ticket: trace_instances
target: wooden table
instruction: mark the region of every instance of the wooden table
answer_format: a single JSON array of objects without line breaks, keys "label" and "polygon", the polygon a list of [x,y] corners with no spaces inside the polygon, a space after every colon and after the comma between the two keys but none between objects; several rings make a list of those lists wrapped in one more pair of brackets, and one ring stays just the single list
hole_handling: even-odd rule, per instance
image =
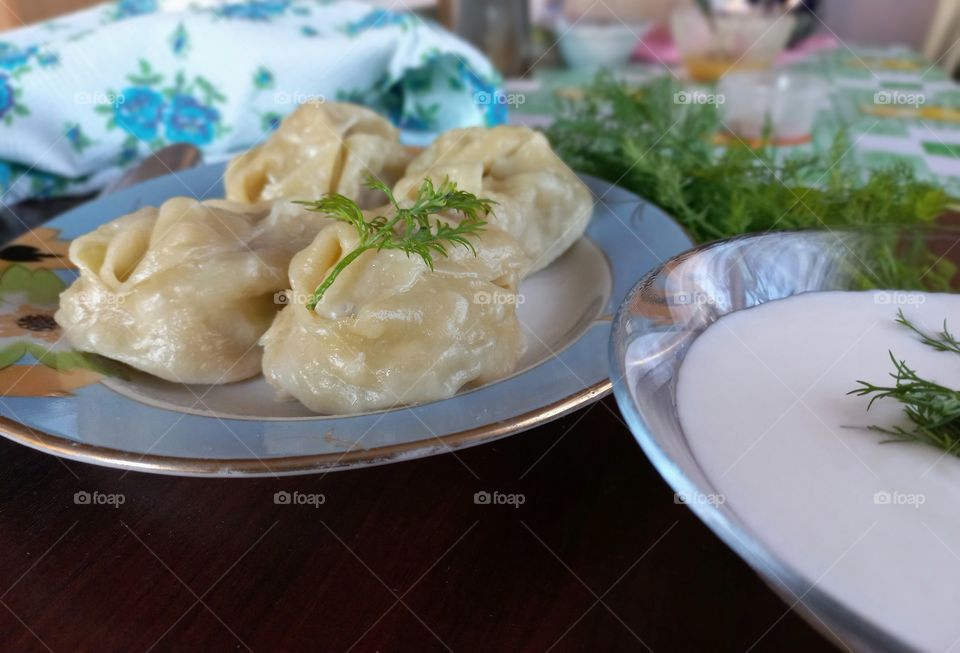
[{"label": "wooden table", "polygon": [[[746,651],[809,652],[833,649],[783,603],[685,507],[678,504],[625,427],[611,398],[534,431],[462,452],[388,466],[314,476],[238,480],[194,479],[147,475],[67,462],[0,440],[0,551],[0,649],[7,651],[413,651]],[[523,494],[522,506],[476,505],[473,493],[484,491]],[[324,505],[276,505],[274,493],[323,494]],[[74,494],[82,491],[123,496],[120,506],[75,504]]]}]

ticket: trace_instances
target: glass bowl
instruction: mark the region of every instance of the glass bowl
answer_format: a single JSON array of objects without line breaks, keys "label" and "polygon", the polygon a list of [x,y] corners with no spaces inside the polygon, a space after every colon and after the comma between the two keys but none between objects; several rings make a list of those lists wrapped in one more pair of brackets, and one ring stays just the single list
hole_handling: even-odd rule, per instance
[{"label": "glass bowl", "polygon": [[[630,429],[656,468],[683,501],[684,497],[722,496],[696,460],[679,423],[675,396],[678,370],[692,342],[712,323],[729,313],[804,292],[835,290],[864,290],[872,288],[940,291],[954,287],[956,265],[960,264],[960,230],[948,227],[901,227],[845,231],[795,231],[742,236],[705,245],[675,257],[648,274],[627,294],[614,319],[610,345],[611,373],[616,399]],[[754,569],[790,606],[797,610],[826,637],[859,651],[902,651],[910,649],[881,627],[834,599],[763,546],[736,512],[736,507],[721,501],[685,501],[695,514]],[[911,271],[921,264],[933,270],[920,281]]]},{"label": "glass bowl", "polygon": [[556,22],[559,48],[565,61],[571,68],[589,70],[621,66],[629,61],[636,45],[652,26],[648,23],[640,24],[629,24],[618,22],[577,21],[571,22],[561,16]]},{"label": "glass bowl", "polygon": [[826,95],[824,83],[815,77],[788,71],[766,71],[762,72],[739,72],[726,75],[718,82],[717,91],[724,98],[719,107],[725,128],[746,140],[761,140],[768,125],[771,131],[769,136],[776,145],[793,145],[810,141],[817,112]]},{"label": "glass bowl", "polygon": [[733,71],[769,69],[785,47],[794,28],[795,18],[792,14],[761,8],[743,8],[743,11],[719,11],[708,18],[695,5],[678,9],[671,15],[670,22],[671,33],[690,77],[697,82],[712,82]]}]

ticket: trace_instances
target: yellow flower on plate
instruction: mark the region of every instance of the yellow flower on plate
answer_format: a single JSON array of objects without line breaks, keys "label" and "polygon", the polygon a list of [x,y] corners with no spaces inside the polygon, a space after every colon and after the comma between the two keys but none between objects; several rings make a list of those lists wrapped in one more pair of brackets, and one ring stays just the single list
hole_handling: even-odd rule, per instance
[{"label": "yellow flower on plate", "polygon": [[53,311],[28,304],[22,304],[14,307],[13,313],[0,312],[0,338],[28,336],[34,339],[56,344],[60,340],[62,333],[53,316]]},{"label": "yellow flower on plate", "polygon": [[54,319],[60,294],[67,285],[53,270],[42,267],[31,268],[18,262],[0,271],[0,396],[55,396],[68,394],[73,390],[97,382],[111,369],[110,365],[97,357],[73,350],[62,339],[62,331]]}]

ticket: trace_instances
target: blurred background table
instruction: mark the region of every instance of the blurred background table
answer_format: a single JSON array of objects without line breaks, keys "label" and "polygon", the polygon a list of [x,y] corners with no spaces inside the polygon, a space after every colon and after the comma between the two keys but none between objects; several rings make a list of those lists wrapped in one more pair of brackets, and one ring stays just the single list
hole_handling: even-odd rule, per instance
[{"label": "blurred background table", "polygon": [[[791,56],[778,70],[785,74],[813,78],[823,91],[813,122],[813,129],[804,143],[781,148],[784,152],[814,150],[825,152],[831,148],[838,133],[843,132],[850,144],[844,158],[867,169],[902,163],[913,169],[919,178],[937,182],[955,196],[960,196],[960,86],[929,58],[909,48],[898,46],[874,47],[849,46],[829,36],[820,40],[812,51]],[[505,95],[523,99],[511,108],[511,120],[537,127],[548,125],[564,99],[580,97],[594,75],[593,71],[556,68],[535,70],[529,77],[506,80]],[[682,73],[683,67],[680,62],[655,62],[651,63],[632,63],[617,69],[614,74],[629,83],[642,84],[660,76]],[[915,97],[914,104],[900,102]],[[717,109],[722,115],[726,107],[721,105]]]}]

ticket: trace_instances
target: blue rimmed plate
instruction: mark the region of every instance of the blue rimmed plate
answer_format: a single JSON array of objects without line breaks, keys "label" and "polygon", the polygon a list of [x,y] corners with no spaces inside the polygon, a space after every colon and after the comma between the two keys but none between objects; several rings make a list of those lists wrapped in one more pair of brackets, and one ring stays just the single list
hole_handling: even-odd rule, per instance
[{"label": "blue rimmed plate", "polygon": [[516,373],[505,379],[461,393],[451,399],[390,410],[350,416],[316,416],[294,402],[276,402],[273,389],[261,378],[219,386],[178,385],[127,369],[121,375],[111,374],[100,360],[71,351],[61,340],[54,318],[58,294],[76,276],[65,258],[69,241],[112,219],[146,205],[157,205],[172,196],[222,197],[222,163],[160,178],[77,207],[0,250],[0,435],[42,451],[80,461],[142,471],[184,475],[219,476],[293,474],[388,463],[431,455],[491,441],[545,423],[602,397],[611,390],[606,353],[613,311],[632,284],[649,270],[692,244],[681,228],[662,212],[624,189],[584,176],[596,200],[594,216],[585,236],[552,265],[523,281],[518,313],[524,332],[524,352]]}]

